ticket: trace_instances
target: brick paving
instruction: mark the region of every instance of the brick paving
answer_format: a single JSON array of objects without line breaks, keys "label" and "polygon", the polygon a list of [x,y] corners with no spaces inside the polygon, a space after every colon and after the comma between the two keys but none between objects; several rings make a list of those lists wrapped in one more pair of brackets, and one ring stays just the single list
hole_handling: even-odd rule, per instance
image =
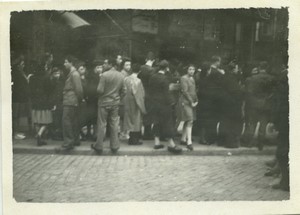
[{"label": "brick paving", "polygon": [[246,155],[240,156],[82,156],[27,154],[13,154],[13,195],[17,202],[98,202],[121,201],[196,201],[273,200],[286,200],[290,198],[288,192],[271,189],[271,185],[278,182],[279,178],[267,177],[263,176],[266,169],[263,162],[270,160],[273,156]]}]

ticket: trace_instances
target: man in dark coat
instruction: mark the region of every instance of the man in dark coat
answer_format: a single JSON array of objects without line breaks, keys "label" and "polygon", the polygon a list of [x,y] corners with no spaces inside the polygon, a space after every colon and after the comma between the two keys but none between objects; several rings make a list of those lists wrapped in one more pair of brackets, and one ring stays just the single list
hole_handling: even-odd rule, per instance
[{"label": "man in dark coat", "polygon": [[64,84],[62,75],[62,71],[57,67],[53,67],[50,78],[50,83],[52,91],[50,94],[50,103],[52,104],[53,108],[53,119],[52,134],[52,138],[55,140],[63,140],[62,129],[62,118],[63,108],[62,104],[63,100],[63,92]]},{"label": "man in dark coat", "polygon": [[225,98],[224,99],[223,92],[223,88],[222,88],[224,80],[224,74],[225,74],[224,70],[220,69],[221,59],[219,56],[213,56],[211,62],[211,66],[206,79],[207,83],[206,86],[206,98],[207,104],[209,107],[207,115],[207,124],[206,128],[207,128],[206,134],[208,143],[212,144],[218,141],[217,128],[218,123],[221,121],[222,116],[222,112],[220,108],[222,108],[223,102]]},{"label": "man in dark coat", "polygon": [[170,84],[168,77],[166,75],[167,72],[169,72],[169,64],[167,60],[162,60],[159,64],[159,71],[153,75],[151,77],[149,81],[149,102],[151,103],[151,107],[150,111],[154,121],[154,125],[153,129],[154,137],[155,144],[154,149],[160,149],[164,147],[164,146],[160,144],[160,138],[166,138],[169,144],[168,149],[170,152],[178,154],[182,152],[182,149],[175,144],[173,139],[175,135],[175,125],[172,112],[172,101],[170,92],[169,88]]},{"label": "man in dark coat", "polygon": [[[97,105],[98,99],[97,88],[99,81],[99,75],[102,74],[103,70],[102,66],[103,62],[99,60],[95,60],[93,63],[93,71],[89,71],[87,75],[86,76],[86,84],[84,90],[85,99],[86,103],[83,123],[82,126],[87,126],[87,133],[86,138],[92,140],[96,141],[97,120]],[[93,133],[91,132],[91,128],[93,125]]]},{"label": "man in dark coat", "polygon": [[222,93],[223,98],[222,107],[222,117],[219,128],[220,138],[224,147],[231,148],[235,148],[239,147],[239,140],[242,129],[242,103],[243,93],[242,88],[239,84],[238,70],[238,66],[235,62],[231,62],[228,66],[226,73],[224,77],[224,81],[222,83],[223,95]]},{"label": "man in dark coat", "polygon": [[146,140],[151,140],[153,139],[152,128],[153,121],[149,110],[151,109],[151,103],[149,100],[149,80],[154,73],[154,68],[148,65],[143,65],[140,70],[141,70],[139,74],[138,73],[138,78],[141,79],[145,92],[145,106],[147,111],[147,115],[146,113],[143,118],[144,132],[143,139]]},{"label": "man in dark coat", "polygon": [[259,74],[251,76],[247,78],[245,83],[246,91],[246,108],[248,113],[249,121],[249,131],[252,137],[251,145],[256,145],[261,151],[263,147],[263,143],[265,140],[265,131],[267,123],[270,119],[271,103],[271,99],[273,91],[274,85],[274,78],[267,72],[268,68],[267,62],[261,62],[258,69]]},{"label": "man in dark coat", "polygon": [[210,70],[210,62],[204,62],[203,64],[200,72],[196,74],[197,93],[198,99],[197,112],[196,129],[198,129],[197,133],[199,136],[199,143],[202,144],[206,145],[208,144],[207,140],[207,136],[206,131],[207,133],[207,128],[210,118],[210,109],[208,91],[207,92],[208,86],[206,85],[210,83],[207,82],[207,77],[208,73]]}]

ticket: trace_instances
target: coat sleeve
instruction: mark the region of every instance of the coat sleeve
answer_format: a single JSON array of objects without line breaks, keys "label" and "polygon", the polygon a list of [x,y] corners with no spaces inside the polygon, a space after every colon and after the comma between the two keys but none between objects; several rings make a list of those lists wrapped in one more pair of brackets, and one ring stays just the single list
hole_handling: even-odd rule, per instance
[{"label": "coat sleeve", "polygon": [[182,77],[181,78],[180,83],[181,87],[181,91],[183,95],[190,103],[191,105],[193,102],[193,100],[191,96],[188,92],[188,80],[186,78]]},{"label": "coat sleeve", "polygon": [[140,110],[143,114],[146,114],[146,110],[144,102],[145,92],[144,93],[144,88],[141,81],[140,80],[135,84],[132,86],[134,87],[133,91],[132,91],[135,98],[135,100]]},{"label": "coat sleeve", "polygon": [[101,95],[104,93],[105,81],[105,76],[101,76],[98,84],[97,91],[98,94]]},{"label": "coat sleeve", "polygon": [[126,90],[125,79],[123,79],[121,88],[120,89],[120,93],[119,91],[120,95],[121,101],[123,99],[126,93]]},{"label": "coat sleeve", "polygon": [[81,81],[80,77],[78,73],[73,73],[71,77],[72,85],[73,83],[74,90],[77,96],[79,101],[81,101],[83,98],[83,90]]}]

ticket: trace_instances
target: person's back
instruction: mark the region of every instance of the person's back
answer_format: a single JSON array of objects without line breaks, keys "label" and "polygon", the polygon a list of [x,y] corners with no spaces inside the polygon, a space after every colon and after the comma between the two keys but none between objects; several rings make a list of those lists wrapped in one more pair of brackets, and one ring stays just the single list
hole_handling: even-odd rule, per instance
[{"label": "person's back", "polygon": [[29,83],[31,95],[32,108],[41,110],[50,109],[51,104],[49,100],[51,99],[50,97],[52,89],[51,88],[50,81],[51,80],[42,75],[34,75],[30,77]]},{"label": "person's back", "polygon": [[124,86],[124,76],[114,68],[111,68],[110,70],[104,73],[103,74],[100,78],[100,80],[98,88],[99,97],[98,104],[100,106],[108,106],[119,105],[121,97],[123,96],[124,92],[123,88]]},{"label": "person's back", "polygon": [[164,74],[156,73],[150,78],[149,83],[149,94],[151,98],[152,101],[161,104],[171,105],[172,101],[171,100],[171,96],[169,90],[169,82],[167,78]]},{"label": "person's back", "polygon": [[138,75],[138,78],[140,78],[142,82],[144,88],[146,92],[147,93],[149,89],[148,90],[149,86],[149,80],[154,73],[154,69],[151,67],[147,65],[143,65],[142,67],[141,65],[141,71]]},{"label": "person's back", "polygon": [[107,65],[111,68],[109,70],[101,75],[99,83],[97,88],[97,92],[99,96],[98,99],[97,135],[97,140],[96,144],[92,144],[91,147],[94,150],[99,154],[101,154],[103,149],[103,142],[105,135],[106,130],[107,122],[109,122],[110,134],[110,145],[112,153],[116,153],[120,147],[119,142],[118,134],[119,118],[119,108],[120,102],[126,92],[124,82],[124,75],[122,74],[114,68],[111,62]]},{"label": "person's back", "polygon": [[273,88],[273,77],[267,73],[263,72],[256,75],[254,75],[246,79],[246,85],[247,97],[248,105],[249,105],[254,108],[259,108],[259,109],[263,108],[267,108],[267,101],[270,96],[271,96]]}]

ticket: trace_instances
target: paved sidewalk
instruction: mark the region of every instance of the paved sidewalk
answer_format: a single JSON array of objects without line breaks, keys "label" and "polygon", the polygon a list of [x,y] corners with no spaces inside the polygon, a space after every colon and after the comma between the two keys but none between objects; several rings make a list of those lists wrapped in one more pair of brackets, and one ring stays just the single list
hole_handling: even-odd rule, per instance
[{"label": "paved sidewalk", "polygon": [[289,192],[271,189],[271,185],[278,182],[280,178],[265,177],[264,173],[267,168],[263,163],[273,158],[272,156],[245,155],[241,156],[68,156],[29,154],[13,154],[13,196],[17,202],[99,202],[148,201],[235,201],[239,200],[252,201],[277,201],[289,199]]},{"label": "paved sidewalk", "polygon": [[[275,155],[276,146],[266,146],[261,152],[255,147],[250,148],[242,147],[234,149],[230,149],[216,146],[217,145],[204,145],[198,144],[195,140],[194,147],[194,151],[188,151],[183,145],[184,152],[183,150],[184,155],[248,155]],[[48,145],[37,147],[35,139],[26,139],[24,140],[14,140],[13,145],[13,153],[49,154],[55,154],[55,148],[60,146],[63,143],[60,141],[47,140]],[[143,141],[143,145],[135,146],[129,146],[125,141],[121,142],[120,151],[119,149],[118,155],[151,155],[149,156],[158,155],[171,155],[167,150],[167,142],[161,142],[166,146],[164,149],[156,150],[153,149],[153,141]],[[90,146],[92,142],[81,142],[81,146],[75,148],[70,154],[75,155],[97,155],[91,150]],[[109,147],[109,142],[106,140],[103,155],[111,155]]]}]

